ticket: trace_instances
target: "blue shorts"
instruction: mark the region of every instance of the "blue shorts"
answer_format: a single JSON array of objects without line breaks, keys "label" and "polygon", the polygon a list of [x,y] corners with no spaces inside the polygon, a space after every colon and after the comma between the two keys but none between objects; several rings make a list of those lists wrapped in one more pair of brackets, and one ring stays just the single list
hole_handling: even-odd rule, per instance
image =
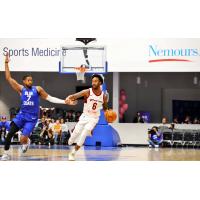
[{"label": "blue shorts", "polygon": [[34,129],[38,119],[38,117],[25,113],[19,113],[13,120],[13,122],[20,128],[18,129],[22,129],[22,135],[27,136],[29,137]]}]

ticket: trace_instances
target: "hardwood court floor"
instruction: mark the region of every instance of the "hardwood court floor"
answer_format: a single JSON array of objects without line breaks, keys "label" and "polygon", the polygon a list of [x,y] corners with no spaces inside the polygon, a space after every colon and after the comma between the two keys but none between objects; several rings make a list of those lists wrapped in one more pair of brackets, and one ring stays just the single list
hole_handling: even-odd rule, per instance
[{"label": "hardwood court floor", "polygon": [[[171,148],[150,149],[147,147],[118,147],[114,148],[108,147],[83,147],[78,153],[76,157],[76,161],[86,161],[84,160],[93,161],[200,161],[200,149],[193,149]],[[12,160],[31,161],[68,161],[68,153],[71,147],[59,145],[50,146],[40,145],[31,145],[29,149],[26,154],[20,155],[19,145],[14,145],[11,149]],[[0,147],[2,155],[3,150],[3,146]]]}]

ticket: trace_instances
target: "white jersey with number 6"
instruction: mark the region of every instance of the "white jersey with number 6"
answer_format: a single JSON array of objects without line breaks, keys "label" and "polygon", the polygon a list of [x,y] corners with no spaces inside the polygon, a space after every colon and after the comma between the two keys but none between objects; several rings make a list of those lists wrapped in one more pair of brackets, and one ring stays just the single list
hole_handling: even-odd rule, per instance
[{"label": "white jersey with number 6", "polygon": [[101,110],[103,106],[102,106],[104,102],[104,95],[103,90],[99,96],[95,95],[92,89],[92,88],[89,89],[90,93],[89,96],[86,100],[85,98],[83,113],[84,114],[87,116],[98,118],[100,115],[100,110]]}]

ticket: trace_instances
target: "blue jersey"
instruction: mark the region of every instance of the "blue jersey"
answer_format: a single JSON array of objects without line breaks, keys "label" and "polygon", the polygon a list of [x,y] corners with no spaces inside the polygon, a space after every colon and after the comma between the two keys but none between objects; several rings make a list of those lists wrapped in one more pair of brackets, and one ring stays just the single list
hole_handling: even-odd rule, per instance
[{"label": "blue jersey", "polygon": [[21,105],[19,113],[16,116],[13,120],[13,122],[17,125],[19,129],[23,129],[22,131],[22,135],[26,136],[30,136],[37,122],[39,115],[39,94],[35,86],[30,87],[32,88],[27,88],[23,87],[22,89],[21,96]]},{"label": "blue jersey", "polygon": [[32,116],[38,117],[39,115],[39,100],[40,102],[39,98],[39,94],[36,88],[36,86],[32,86],[30,89],[28,88],[23,87],[22,89],[21,98],[21,102],[20,113],[29,114]]},{"label": "blue jersey", "polygon": [[151,140],[154,141],[158,141],[162,140],[162,135],[159,131],[159,135],[155,134],[157,133],[152,133],[151,136]]},{"label": "blue jersey", "polygon": [[0,125],[0,131],[3,127],[4,128],[8,131],[10,130],[10,123],[12,122],[8,121],[2,122],[1,120]]}]

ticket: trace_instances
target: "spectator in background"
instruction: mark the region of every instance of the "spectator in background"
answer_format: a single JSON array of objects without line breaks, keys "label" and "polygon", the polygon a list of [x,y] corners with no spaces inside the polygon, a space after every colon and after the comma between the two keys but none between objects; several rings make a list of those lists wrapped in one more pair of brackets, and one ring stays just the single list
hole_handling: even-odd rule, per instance
[{"label": "spectator in background", "polygon": [[171,128],[172,132],[175,128],[175,124],[173,123],[171,123],[169,127],[170,130]]},{"label": "spectator in background", "polygon": [[45,120],[45,122],[43,126],[43,128],[40,134],[40,144],[47,144],[45,145],[49,144],[49,145],[53,144],[53,135],[52,130],[49,129],[50,121],[51,120]]},{"label": "spectator in background", "polygon": [[12,122],[8,121],[7,120],[6,116],[2,116],[1,118],[0,125],[0,137],[1,143],[4,143],[5,139],[5,138],[7,134],[10,129],[10,123]]},{"label": "spectator in background", "polygon": [[73,115],[71,111],[68,111],[66,114],[66,121],[69,122],[74,122]]},{"label": "spectator in background", "polygon": [[153,128],[152,126],[152,129],[148,131],[148,137],[149,147],[159,148],[163,140],[163,136],[161,132],[158,131],[158,127],[154,126]]},{"label": "spectator in background", "polygon": [[78,122],[81,115],[81,112],[77,111],[79,112],[76,112],[76,122]]},{"label": "spectator in background", "polygon": [[7,120],[6,116],[2,116],[1,118],[0,125],[0,130],[3,126],[8,132],[10,128],[10,124],[11,122]]},{"label": "spectator in background", "polygon": [[199,124],[199,121],[197,117],[195,117],[193,121],[193,124]]},{"label": "spectator in background", "polygon": [[162,123],[161,121],[162,125],[160,127],[159,125],[159,129],[162,133],[165,129],[169,129],[168,125],[167,127],[168,121],[166,117],[163,117],[162,119]]},{"label": "spectator in background", "polygon": [[144,123],[144,121],[142,117],[141,116],[140,112],[137,112],[136,115],[133,120],[133,123]]},{"label": "spectator in background", "polygon": [[48,119],[49,121],[49,129],[52,130],[54,125],[54,119]]},{"label": "spectator in background", "polygon": [[162,133],[167,129],[171,129],[173,131],[175,128],[175,123],[171,123],[170,125],[166,117],[163,117],[162,120],[162,126],[160,126],[158,127],[160,132]]},{"label": "spectator in background", "polygon": [[36,126],[38,127],[42,129],[43,129],[43,128],[46,124],[46,120],[44,116],[43,116],[41,120],[41,122]]},{"label": "spectator in background", "polygon": [[68,144],[68,141],[70,137],[70,134],[68,126],[65,122],[63,118],[61,120],[61,127],[62,131],[61,138],[62,144]]},{"label": "spectator in background", "polygon": [[191,122],[192,124],[191,119],[189,115],[187,115],[184,121],[184,124],[191,124]]},{"label": "spectator in background", "polygon": [[179,124],[179,121],[177,117],[176,116],[173,120],[174,125],[175,124]]},{"label": "spectator in background", "polygon": [[164,125],[168,124],[168,121],[166,117],[163,117],[162,120],[162,124]]},{"label": "spectator in background", "polygon": [[60,142],[62,132],[62,128],[59,120],[56,120],[56,123],[53,125],[52,130],[54,138],[54,142],[55,144],[59,144],[58,140],[58,138]]}]

